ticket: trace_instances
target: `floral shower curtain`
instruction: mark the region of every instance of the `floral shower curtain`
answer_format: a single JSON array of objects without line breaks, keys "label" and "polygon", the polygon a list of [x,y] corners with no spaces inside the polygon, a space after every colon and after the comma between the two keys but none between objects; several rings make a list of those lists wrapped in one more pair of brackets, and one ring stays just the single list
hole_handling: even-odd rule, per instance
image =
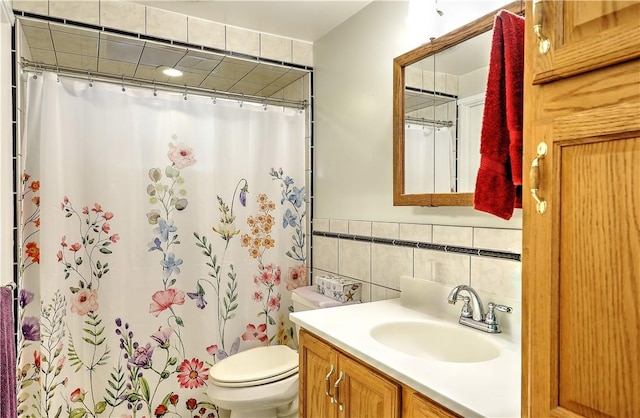
[{"label": "floral shower curtain", "polygon": [[18,407],[21,417],[217,417],[219,411],[207,398],[208,369],[223,358],[259,345],[286,344],[296,348],[294,328],[288,320],[291,290],[306,283],[304,115],[296,110],[262,106],[106,84],[68,79],[46,73],[26,76],[26,105],[23,110],[24,132],[21,148],[22,184],[19,314]]}]

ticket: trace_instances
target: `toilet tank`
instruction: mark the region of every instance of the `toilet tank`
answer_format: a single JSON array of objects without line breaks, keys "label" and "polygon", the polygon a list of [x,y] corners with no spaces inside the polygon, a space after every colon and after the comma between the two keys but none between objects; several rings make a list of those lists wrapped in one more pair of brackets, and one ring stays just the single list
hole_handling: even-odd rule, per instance
[{"label": "toilet tank", "polygon": [[[319,305],[305,296],[306,292],[302,292],[296,291],[299,289],[294,289],[291,295],[294,312],[300,312],[309,310],[320,309]],[[308,286],[311,288],[313,286]]]},{"label": "toilet tank", "polygon": [[307,286],[305,287],[300,287],[293,290],[291,295],[294,312],[298,312],[332,307],[337,306],[341,306],[354,303],[361,303],[358,301],[342,302],[331,298],[325,295],[318,293],[315,286]]},{"label": "toilet tank", "polygon": [[[320,309],[357,303],[362,303],[358,301],[342,302],[318,293],[315,286],[308,286],[304,287],[300,287],[293,290],[291,295],[294,312],[299,312],[311,310]],[[297,336],[299,333],[299,327],[297,323],[295,326]]]}]

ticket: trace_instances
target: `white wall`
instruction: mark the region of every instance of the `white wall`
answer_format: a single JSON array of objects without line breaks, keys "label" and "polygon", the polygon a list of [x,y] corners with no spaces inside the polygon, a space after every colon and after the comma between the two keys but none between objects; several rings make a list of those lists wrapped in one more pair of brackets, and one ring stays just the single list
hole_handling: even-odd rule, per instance
[{"label": "white wall", "polygon": [[459,90],[458,96],[460,99],[482,93],[486,90],[486,87],[489,67],[487,66],[460,76],[458,86]]},{"label": "white wall", "polygon": [[[314,43],[315,136],[314,189],[314,218],[367,220],[512,228],[522,228],[521,210],[517,210],[509,222],[470,208],[449,208],[394,207],[392,197],[392,66],[393,58],[418,46],[415,41],[410,40],[406,20],[409,8],[407,1],[374,1],[354,16]],[[449,7],[438,30],[443,33],[458,26],[460,21],[447,20],[447,15],[459,18],[459,12],[472,9],[469,2],[489,9],[476,13],[478,17],[496,8],[496,3],[482,0],[476,2],[447,0],[439,3]],[[449,11],[458,9],[458,17]]]}]

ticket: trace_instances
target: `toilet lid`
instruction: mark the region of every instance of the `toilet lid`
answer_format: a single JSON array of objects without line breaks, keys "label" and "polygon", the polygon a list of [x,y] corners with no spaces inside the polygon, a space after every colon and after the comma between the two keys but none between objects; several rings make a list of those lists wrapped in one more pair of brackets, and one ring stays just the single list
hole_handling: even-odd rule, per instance
[{"label": "toilet lid", "polygon": [[298,372],[298,353],[286,345],[275,345],[251,349],[226,358],[210,368],[210,377],[215,385],[230,387],[243,387],[259,385],[281,380]]}]

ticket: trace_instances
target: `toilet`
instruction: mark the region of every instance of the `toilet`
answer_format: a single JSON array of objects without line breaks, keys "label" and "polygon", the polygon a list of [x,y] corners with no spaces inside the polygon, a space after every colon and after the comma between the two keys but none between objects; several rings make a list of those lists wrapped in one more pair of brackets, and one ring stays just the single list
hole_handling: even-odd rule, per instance
[{"label": "toilet", "polygon": [[[210,400],[221,409],[221,416],[228,416],[232,418],[294,418],[298,416],[298,352],[281,344],[250,349],[226,358],[211,367],[207,393]],[[292,301],[295,312],[343,305],[345,304],[329,298],[316,292],[312,286],[292,290]]]}]

